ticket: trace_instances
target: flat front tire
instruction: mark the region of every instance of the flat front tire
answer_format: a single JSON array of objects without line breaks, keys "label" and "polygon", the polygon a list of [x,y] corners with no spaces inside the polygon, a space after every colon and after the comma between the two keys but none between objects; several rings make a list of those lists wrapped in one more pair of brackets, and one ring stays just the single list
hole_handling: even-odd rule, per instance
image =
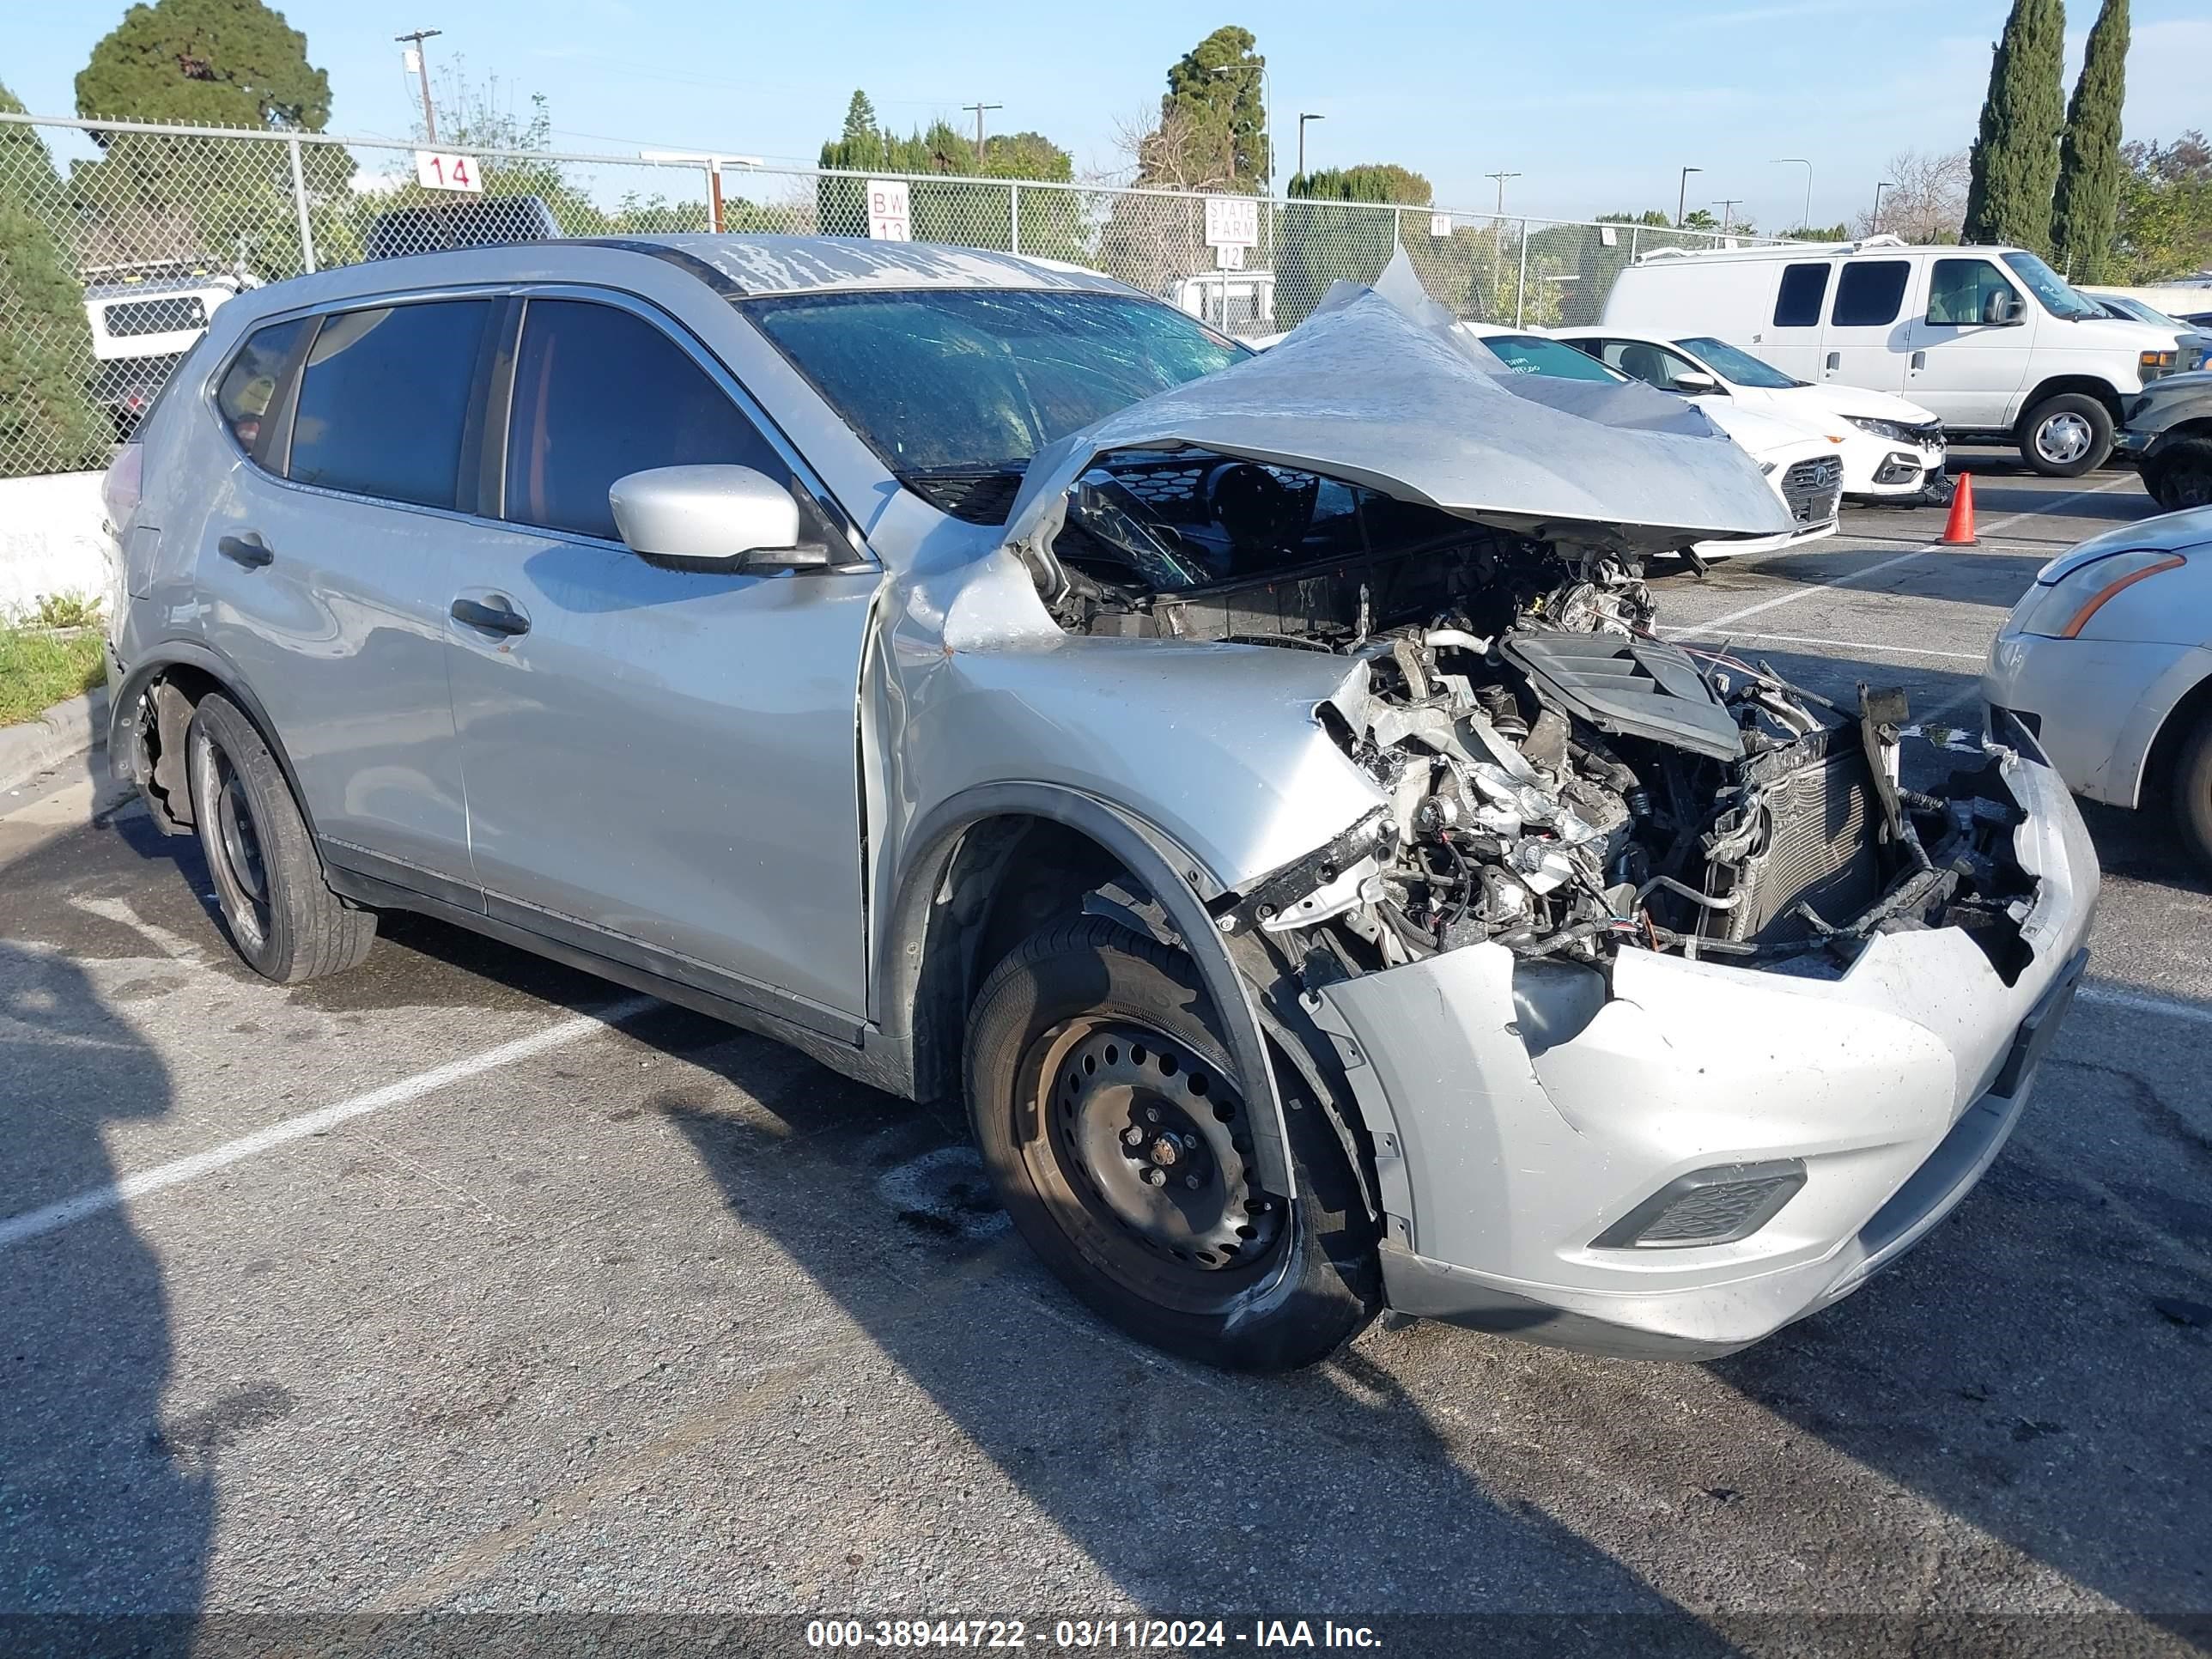
[{"label": "flat front tire", "polygon": [[260,975],[281,983],[296,983],[356,966],[368,954],[377,928],[374,913],[349,907],[329,890],[302,814],[268,745],[238,706],[218,693],[201,700],[188,727],[185,747],[188,782],[195,823],[226,927],[239,955]]},{"label": "flat front tire", "polygon": [[2023,458],[2033,469],[2045,476],[2065,477],[2080,477],[2103,465],[2112,451],[2114,430],[2113,415],[2100,398],[2082,392],[2064,392],[2043,399],[2023,416],[2020,429],[2020,447]]},{"label": "flat front tire", "polygon": [[1023,1237],[1078,1297],[1140,1342],[1235,1370],[1280,1371],[1317,1363],[1357,1336],[1381,1306],[1375,1234],[1356,1181],[1314,1102],[1291,1113],[1296,1191],[1290,1201],[1262,1187],[1255,1161],[1252,1109],[1211,1005],[1188,957],[1116,924],[1092,918],[1036,933],[998,965],[979,993],[969,1021],[965,1074],[971,1123],[1001,1200]]}]

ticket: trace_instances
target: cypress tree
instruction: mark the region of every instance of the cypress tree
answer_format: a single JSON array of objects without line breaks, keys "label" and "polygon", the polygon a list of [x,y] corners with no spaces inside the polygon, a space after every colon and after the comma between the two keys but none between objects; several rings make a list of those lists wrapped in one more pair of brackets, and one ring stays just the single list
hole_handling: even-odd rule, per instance
[{"label": "cypress tree", "polygon": [[2008,243],[2045,253],[2050,252],[2052,206],[2058,164],[2057,141],[2063,123],[2063,13],[2062,0],[2014,0],[2000,40],[1995,46],[1989,88],[1973,148],[1963,240],[1970,243]]},{"label": "cypress tree", "polygon": [[2112,256],[2120,186],[2122,118],[2130,32],[2129,0],[2105,0],[2087,40],[2082,68],[2068,108],[2053,212],[2053,240],[2059,267],[2075,282],[2102,281]]},{"label": "cypress tree", "polygon": [[[103,463],[113,438],[113,429],[87,395],[94,362],[83,290],[52,228],[64,189],[42,142],[30,126],[0,124],[0,477],[93,468]],[[0,110],[21,113],[21,105],[0,87]]]}]

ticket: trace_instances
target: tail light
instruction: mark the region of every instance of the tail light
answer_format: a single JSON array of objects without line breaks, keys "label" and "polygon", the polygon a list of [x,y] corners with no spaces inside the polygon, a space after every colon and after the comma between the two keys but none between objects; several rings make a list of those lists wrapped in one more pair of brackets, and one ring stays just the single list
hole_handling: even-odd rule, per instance
[{"label": "tail light", "polygon": [[121,446],[106,472],[101,487],[101,498],[111,528],[120,532],[142,500],[143,445],[131,441]]}]

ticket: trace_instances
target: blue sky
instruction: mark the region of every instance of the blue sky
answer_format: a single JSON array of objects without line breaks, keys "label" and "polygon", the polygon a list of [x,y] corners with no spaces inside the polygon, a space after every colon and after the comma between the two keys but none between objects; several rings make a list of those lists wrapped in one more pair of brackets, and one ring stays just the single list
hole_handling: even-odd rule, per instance
[{"label": "blue sky", "polygon": [[[1288,176],[1296,112],[1324,114],[1308,131],[1311,166],[1395,161],[1427,174],[1442,205],[1482,210],[1496,199],[1490,171],[1519,171],[1507,188],[1508,210],[1576,218],[1613,209],[1674,208],[1680,166],[1704,167],[1690,183],[1692,206],[1735,196],[1763,227],[1794,222],[1803,204],[1804,168],[1770,164],[1778,155],[1814,161],[1814,219],[1836,221],[1868,206],[1886,157],[1903,147],[1957,148],[1970,141],[2005,0],[1690,0],[1686,3],[1517,6],[1285,3],[1206,10],[1140,0],[1115,4],[707,4],[688,0],[298,0],[283,8],[333,82],[332,131],[406,137],[415,93],[392,37],[404,28],[440,27],[432,62],[460,52],[475,78],[494,73],[516,104],[544,92],[562,148],[711,149],[811,161],[859,85],[902,130],[979,99],[1002,105],[993,129],[1036,128],[1073,150],[1079,173],[1117,167],[1115,125],[1159,95],[1167,64],[1218,22],[1240,21],[1261,36],[1282,136],[1278,179]],[[2136,0],[2126,123],[2129,137],[2163,137],[2212,118],[2212,19],[2202,0]],[[72,113],[74,77],[94,41],[122,13],[119,0],[15,0],[0,29],[0,76],[33,111]],[[2069,8],[2073,58],[2095,11],[2088,0]]]}]

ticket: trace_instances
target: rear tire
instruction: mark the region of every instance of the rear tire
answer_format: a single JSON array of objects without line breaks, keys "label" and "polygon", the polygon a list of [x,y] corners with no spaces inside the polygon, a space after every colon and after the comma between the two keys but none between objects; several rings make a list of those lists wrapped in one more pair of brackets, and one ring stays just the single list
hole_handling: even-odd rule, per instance
[{"label": "rear tire", "polygon": [[2156,504],[2166,512],[2212,505],[2212,439],[2192,439],[2169,446],[2142,471],[2146,488]]},{"label": "rear tire", "polygon": [[2100,399],[2085,393],[2065,392],[2044,399],[2023,416],[2019,430],[2019,446],[2023,458],[2034,471],[2049,477],[2079,477],[2103,465],[2112,451],[2114,432],[2113,415]]},{"label": "rear tire", "polygon": [[2197,729],[2185,742],[2177,759],[2173,779],[2173,807],[2175,821],[2185,845],[2203,868],[2212,872],[2212,713],[2201,716]]},{"label": "rear tire", "polygon": [[185,745],[188,781],[195,823],[231,943],[248,965],[273,981],[294,984],[357,966],[374,943],[377,919],[372,911],[349,908],[330,890],[302,815],[265,741],[237,705],[217,693],[201,700],[188,728]]},{"label": "rear tire", "polygon": [[1212,1010],[1188,957],[1117,925],[1090,917],[1036,933],[997,966],[978,995],[969,1021],[965,1075],[971,1123],[1001,1200],[1024,1237],[1075,1296],[1139,1341],[1227,1369],[1267,1372],[1298,1369],[1327,1358],[1361,1333],[1382,1305],[1375,1234],[1358,1185],[1314,1102],[1291,1114],[1297,1192],[1291,1205],[1258,1186],[1245,1094]]}]

